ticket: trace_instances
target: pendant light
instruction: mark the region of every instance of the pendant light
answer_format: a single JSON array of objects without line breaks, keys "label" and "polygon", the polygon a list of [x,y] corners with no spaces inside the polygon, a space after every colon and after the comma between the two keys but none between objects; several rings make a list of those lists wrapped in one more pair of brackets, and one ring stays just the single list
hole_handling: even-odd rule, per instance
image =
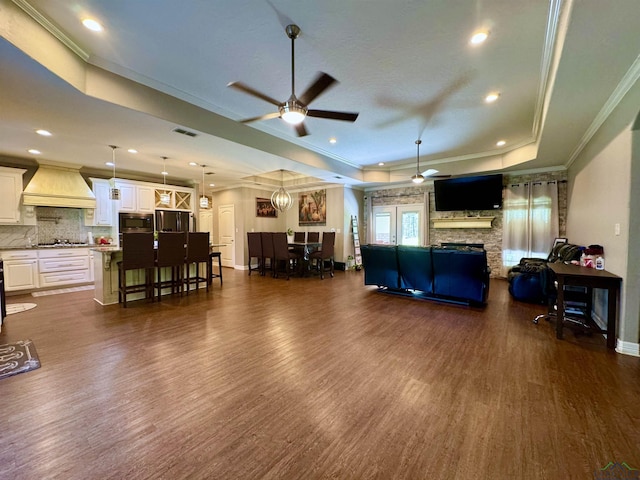
[{"label": "pendant light", "polygon": [[278,190],[274,191],[271,197],[271,203],[274,208],[280,212],[284,212],[290,209],[293,203],[292,197],[286,190],[284,187],[284,170],[281,169],[282,181],[282,185]]},{"label": "pendant light", "polygon": [[202,165],[202,194],[199,201],[200,208],[208,209],[209,207],[209,201],[208,197],[205,196],[205,169],[206,165]]},{"label": "pendant light", "polygon": [[162,173],[163,177],[163,185],[165,186],[165,190],[159,195],[160,204],[165,205],[170,205],[170,195],[166,190],[166,175],[167,177],[168,173],[166,170],[166,162],[167,158],[168,157],[165,156],[161,157],[163,160],[163,169]]},{"label": "pendant light", "polygon": [[411,177],[412,182],[416,184],[421,184],[425,180],[423,175],[420,173],[419,160],[419,146],[423,142],[419,139],[415,141],[415,142],[417,146],[417,167],[416,174]]},{"label": "pendant light", "polygon": [[118,147],[114,145],[109,145],[112,149],[112,158],[113,176],[110,182],[109,199],[116,201],[120,199],[120,191],[116,185],[116,168],[115,151]]}]

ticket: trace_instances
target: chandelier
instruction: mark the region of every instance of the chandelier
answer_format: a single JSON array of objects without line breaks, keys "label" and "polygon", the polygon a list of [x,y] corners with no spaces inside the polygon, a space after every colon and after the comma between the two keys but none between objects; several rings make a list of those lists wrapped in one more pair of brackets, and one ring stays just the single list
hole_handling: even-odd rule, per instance
[{"label": "chandelier", "polygon": [[200,208],[207,209],[209,208],[209,200],[207,196],[206,198],[205,191],[205,169],[206,165],[202,165],[202,194],[199,200],[199,204]]},{"label": "chandelier", "polygon": [[169,174],[166,170],[166,160],[167,158],[168,157],[165,156],[161,157],[163,160],[163,169],[162,173],[163,177],[163,183],[165,187],[165,191],[161,192],[159,196],[160,203],[164,205],[170,205],[170,195],[166,190],[166,176]]},{"label": "chandelier", "polygon": [[116,181],[116,168],[115,151],[118,147],[114,145],[109,145],[112,149],[112,157],[113,177],[110,181],[110,185],[109,196],[110,199],[116,201],[120,199],[120,189],[117,188]]},{"label": "chandelier", "polygon": [[274,208],[280,212],[284,212],[290,209],[293,205],[293,201],[291,196],[284,187],[284,170],[281,169],[282,181],[282,186],[278,190],[274,191],[271,197],[271,203]]}]

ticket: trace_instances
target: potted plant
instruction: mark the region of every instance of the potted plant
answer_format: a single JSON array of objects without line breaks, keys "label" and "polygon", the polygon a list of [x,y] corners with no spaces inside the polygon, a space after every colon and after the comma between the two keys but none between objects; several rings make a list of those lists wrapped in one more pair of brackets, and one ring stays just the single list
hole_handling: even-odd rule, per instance
[{"label": "potted plant", "polygon": [[348,255],[347,260],[347,269],[351,269],[355,267],[355,261],[353,256],[352,255]]}]

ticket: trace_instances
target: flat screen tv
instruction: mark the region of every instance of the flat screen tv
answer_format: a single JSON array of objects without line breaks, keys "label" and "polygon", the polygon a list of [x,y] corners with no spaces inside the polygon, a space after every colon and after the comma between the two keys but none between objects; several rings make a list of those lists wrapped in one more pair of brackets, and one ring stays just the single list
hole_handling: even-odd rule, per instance
[{"label": "flat screen tv", "polygon": [[441,211],[493,210],[502,208],[502,174],[480,176],[463,177],[439,180],[434,180],[435,200],[435,211]]}]

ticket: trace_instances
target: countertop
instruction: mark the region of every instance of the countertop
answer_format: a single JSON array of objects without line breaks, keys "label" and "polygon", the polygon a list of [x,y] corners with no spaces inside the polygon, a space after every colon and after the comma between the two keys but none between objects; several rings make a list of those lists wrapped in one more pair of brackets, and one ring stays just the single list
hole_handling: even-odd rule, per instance
[{"label": "countertop", "polygon": [[75,248],[93,248],[91,249],[100,248],[118,248],[114,245],[102,245],[102,246],[95,244],[72,244],[68,245],[60,245],[52,246],[54,245],[44,246],[34,246],[30,247],[24,246],[0,246],[0,251],[17,250],[48,250],[52,249]]}]

